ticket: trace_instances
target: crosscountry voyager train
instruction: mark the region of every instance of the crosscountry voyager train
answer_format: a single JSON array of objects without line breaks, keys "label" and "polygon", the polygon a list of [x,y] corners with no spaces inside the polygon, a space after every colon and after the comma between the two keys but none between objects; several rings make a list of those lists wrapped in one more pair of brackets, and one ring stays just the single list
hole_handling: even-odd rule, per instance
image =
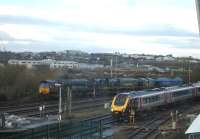
[{"label": "crosscountry voyager train", "polygon": [[193,98],[200,96],[200,82],[198,82],[193,84],[189,85],[178,86],[162,88],[158,88],[140,91],[134,91],[117,94],[113,99],[111,107],[111,110],[114,117],[125,117],[129,115],[130,113],[130,109],[132,109],[136,112],[147,110],[160,106],[165,105],[171,104],[177,102],[183,101],[190,98],[195,97]]}]

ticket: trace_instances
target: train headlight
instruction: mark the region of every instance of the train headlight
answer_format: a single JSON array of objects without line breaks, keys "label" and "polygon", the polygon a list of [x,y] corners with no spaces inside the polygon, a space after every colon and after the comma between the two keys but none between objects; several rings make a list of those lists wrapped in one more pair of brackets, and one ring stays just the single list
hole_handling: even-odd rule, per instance
[{"label": "train headlight", "polygon": [[113,108],[111,108],[111,112],[113,112]]},{"label": "train headlight", "polygon": [[125,109],[122,109],[123,114],[125,111]]}]

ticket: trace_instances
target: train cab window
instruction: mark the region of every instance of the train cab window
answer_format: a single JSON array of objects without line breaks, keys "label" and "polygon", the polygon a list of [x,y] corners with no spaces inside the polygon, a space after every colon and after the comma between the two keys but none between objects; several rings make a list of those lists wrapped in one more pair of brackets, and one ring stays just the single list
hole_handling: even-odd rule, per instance
[{"label": "train cab window", "polygon": [[49,87],[48,83],[40,83],[40,87]]},{"label": "train cab window", "polygon": [[114,104],[115,105],[121,106],[124,105],[125,101],[126,101],[127,95],[121,94],[117,96],[115,101]]}]

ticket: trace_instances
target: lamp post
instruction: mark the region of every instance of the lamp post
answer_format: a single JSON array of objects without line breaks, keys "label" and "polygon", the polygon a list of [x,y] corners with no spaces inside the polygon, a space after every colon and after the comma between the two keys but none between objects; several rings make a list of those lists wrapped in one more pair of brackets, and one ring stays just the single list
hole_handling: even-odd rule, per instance
[{"label": "lamp post", "polygon": [[111,79],[113,75],[113,70],[112,72],[113,68],[112,70],[113,62],[111,58],[110,61],[110,73]]},{"label": "lamp post", "polygon": [[57,87],[59,87],[59,110],[58,114],[59,114],[58,120],[61,121],[62,119],[61,112],[62,114],[62,95],[61,84],[57,83],[54,85]]},{"label": "lamp post", "polygon": [[191,72],[190,65],[190,59],[188,62],[188,82],[190,85],[191,75],[190,70]]}]

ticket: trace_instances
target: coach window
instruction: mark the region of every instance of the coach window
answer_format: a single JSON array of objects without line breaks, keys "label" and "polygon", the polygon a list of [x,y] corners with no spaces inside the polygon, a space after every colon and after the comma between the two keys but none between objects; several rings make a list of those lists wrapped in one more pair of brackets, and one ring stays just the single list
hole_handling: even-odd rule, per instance
[{"label": "coach window", "polygon": [[144,102],[145,104],[148,103],[149,99],[148,101],[149,98],[144,98]]},{"label": "coach window", "polygon": [[190,90],[188,90],[188,93],[191,93],[192,95],[193,89]]},{"label": "coach window", "polygon": [[148,98],[150,99],[150,103],[154,102],[153,101],[153,97]]},{"label": "coach window", "polygon": [[144,98],[144,102],[146,105],[147,101],[147,98]]}]

